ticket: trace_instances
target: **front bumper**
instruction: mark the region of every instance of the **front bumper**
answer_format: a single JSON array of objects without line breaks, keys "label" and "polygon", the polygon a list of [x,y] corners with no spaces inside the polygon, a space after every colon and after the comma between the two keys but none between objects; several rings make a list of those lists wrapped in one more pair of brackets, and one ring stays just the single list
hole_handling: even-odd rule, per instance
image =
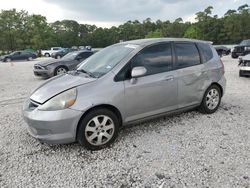
[{"label": "front bumper", "polygon": [[246,76],[250,76],[250,67],[248,66],[239,66],[239,68],[241,75]]},{"label": "front bumper", "polygon": [[24,105],[22,112],[24,120],[28,125],[28,130],[31,136],[41,141],[42,142],[53,144],[59,144],[70,143],[75,142],[76,138],[76,131],[78,123],[83,113],[80,111],[75,110],[71,109],[67,109],[55,111],[41,111],[36,108],[37,109],[31,110],[26,108],[27,105]]},{"label": "front bumper", "polygon": [[47,70],[43,69],[33,69],[34,74],[35,76],[46,77],[53,77],[54,75],[54,70],[52,69]]}]

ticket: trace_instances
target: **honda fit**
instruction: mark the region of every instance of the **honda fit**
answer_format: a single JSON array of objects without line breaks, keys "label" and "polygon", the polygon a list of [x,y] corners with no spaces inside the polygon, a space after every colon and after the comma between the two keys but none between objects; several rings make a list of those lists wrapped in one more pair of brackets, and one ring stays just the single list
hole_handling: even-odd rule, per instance
[{"label": "honda fit", "polygon": [[23,107],[23,116],[28,125],[28,129],[31,135],[43,142],[52,143],[68,143],[77,141],[86,148],[93,150],[101,149],[110,144],[115,140],[121,127],[136,122],[191,109],[197,108],[203,113],[211,114],[215,112],[218,108],[225,90],[226,81],[224,75],[224,67],[216,51],[209,42],[196,40],[168,38],[163,38],[159,39],[146,39],[123,42],[105,48],[87,59],[80,64],[77,70],[68,72],[50,79],[44,83],[34,91],[25,103]]}]

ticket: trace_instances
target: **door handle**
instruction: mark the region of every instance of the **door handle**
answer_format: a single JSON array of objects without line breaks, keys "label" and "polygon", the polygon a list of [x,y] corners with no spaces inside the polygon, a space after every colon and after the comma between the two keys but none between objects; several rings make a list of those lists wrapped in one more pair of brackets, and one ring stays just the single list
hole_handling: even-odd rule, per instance
[{"label": "door handle", "polygon": [[164,81],[173,81],[174,80],[174,76],[170,75],[172,76],[168,76],[164,78]]}]

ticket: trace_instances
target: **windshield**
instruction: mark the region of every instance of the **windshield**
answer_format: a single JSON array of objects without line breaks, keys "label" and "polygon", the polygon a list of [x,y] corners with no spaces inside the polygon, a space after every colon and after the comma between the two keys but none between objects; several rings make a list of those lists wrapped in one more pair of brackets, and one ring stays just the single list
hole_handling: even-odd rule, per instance
[{"label": "windshield", "polygon": [[78,70],[83,70],[98,78],[104,75],[110,71],[113,68],[125,57],[136,48],[139,47],[136,45],[121,44],[117,45],[113,45],[102,50],[98,52],[91,56],[81,64]]},{"label": "windshield", "polygon": [[247,45],[250,45],[250,40],[243,40],[240,44],[241,45],[245,45],[243,46]]},{"label": "windshield", "polygon": [[75,58],[79,53],[77,52],[71,52],[69,53],[62,57],[64,58],[61,59],[65,59],[74,60]]}]

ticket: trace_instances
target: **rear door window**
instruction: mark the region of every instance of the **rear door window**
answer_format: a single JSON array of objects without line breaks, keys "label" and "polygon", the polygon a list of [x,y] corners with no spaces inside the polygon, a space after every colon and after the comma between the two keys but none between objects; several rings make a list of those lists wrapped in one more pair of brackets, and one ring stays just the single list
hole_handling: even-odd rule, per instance
[{"label": "rear door window", "polygon": [[200,58],[199,52],[195,44],[193,43],[175,43],[175,49],[177,61],[176,62],[176,68],[179,69],[188,67],[196,65],[198,65],[201,63]]}]

